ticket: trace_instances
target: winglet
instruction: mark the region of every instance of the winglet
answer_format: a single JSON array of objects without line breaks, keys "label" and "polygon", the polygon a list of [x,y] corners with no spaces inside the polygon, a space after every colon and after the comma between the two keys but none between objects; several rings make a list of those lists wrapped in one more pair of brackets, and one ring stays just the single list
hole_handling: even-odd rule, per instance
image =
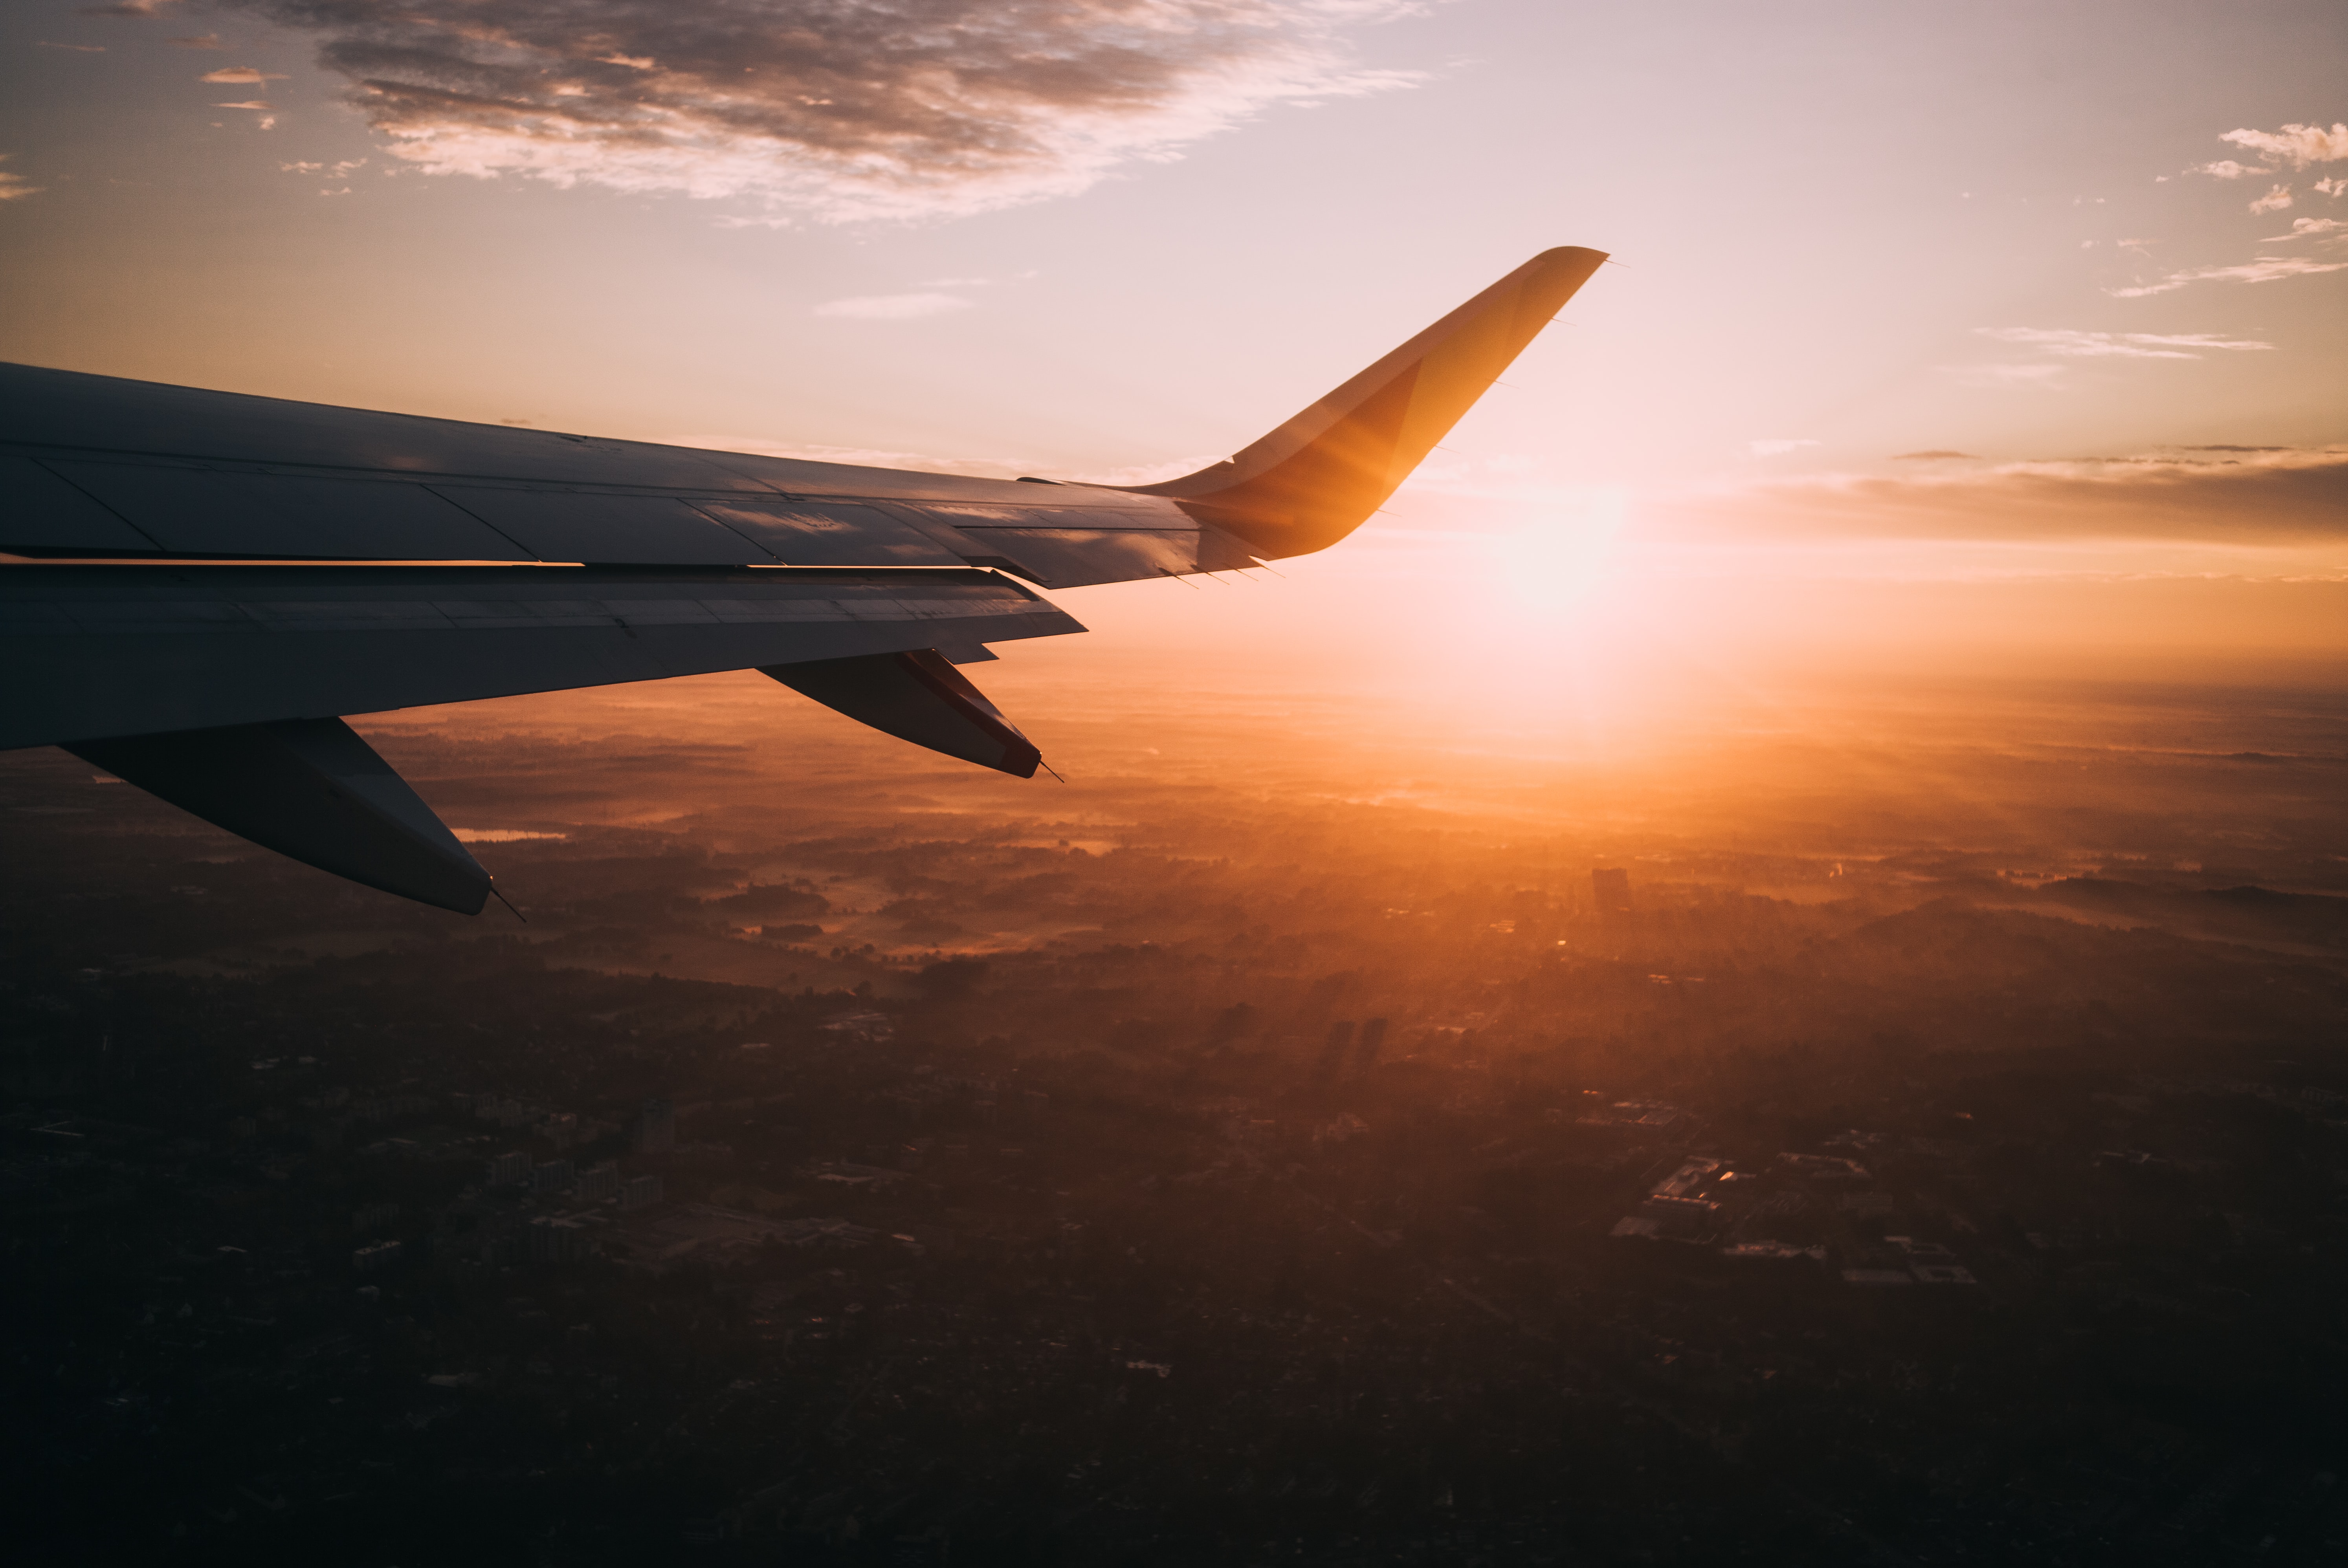
[{"label": "winglet", "polygon": [[1341,540],[1373,514],[1607,258],[1602,251],[1570,246],[1542,252],[1224,463],[1161,484],[1130,488],[1175,500],[1185,511],[1235,534],[1265,558],[1275,559],[1317,551]]}]

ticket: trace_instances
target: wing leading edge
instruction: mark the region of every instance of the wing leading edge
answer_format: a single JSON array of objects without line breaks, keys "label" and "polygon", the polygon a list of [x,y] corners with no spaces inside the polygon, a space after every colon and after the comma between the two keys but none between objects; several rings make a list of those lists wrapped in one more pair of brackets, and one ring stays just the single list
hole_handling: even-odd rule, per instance
[{"label": "wing leading edge", "polygon": [[1371,515],[1600,264],[1602,252],[1562,248],[1533,259],[1225,463],[1150,487],[990,479],[808,462],[409,416],[0,364],[0,635],[13,679],[0,689],[0,749],[57,743],[231,831],[352,880],[471,914],[487,900],[488,876],[341,715],[688,674],[755,668],[848,716],[932,749],[1025,778],[1040,765],[1035,746],[953,667],[992,659],[988,643],[1085,630],[1018,580],[1054,589],[1223,570],[1328,548]]}]

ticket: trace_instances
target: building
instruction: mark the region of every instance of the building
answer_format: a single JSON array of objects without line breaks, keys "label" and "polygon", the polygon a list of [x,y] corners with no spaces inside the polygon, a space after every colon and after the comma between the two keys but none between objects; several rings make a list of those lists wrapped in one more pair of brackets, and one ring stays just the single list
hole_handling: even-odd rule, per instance
[{"label": "building", "polygon": [[396,1240],[385,1240],[356,1249],[353,1255],[353,1267],[355,1272],[365,1273],[380,1272],[398,1261],[402,1252],[402,1244]]},{"label": "building", "polygon": [[1628,915],[1632,909],[1628,871],[1622,868],[1601,868],[1591,872],[1596,910],[1602,916]]},{"label": "building", "polygon": [[1355,1027],[1352,1020],[1338,1020],[1331,1024],[1314,1069],[1315,1076],[1322,1079],[1332,1077],[1340,1070],[1351,1049]]},{"label": "building", "polygon": [[1368,1020],[1362,1026],[1355,1049],[1354,1071],[1365,1072],[1375,1066],[1383,1046],[1388,1027],[1388,1020],[1382,1017]]},{"label": "building", "polygon": [[663,1181],[658,1174],[643,1174],[620,1182],[618,1194],[623,1211],[632,1211],[661,1203],[663,1196]]},{"label": "building", "polygon": [[569,1189],[575,1182],[575,1173],[572,1162],[567,1159],[559,1159],[536,1165],[530,1174],[533,1190],[538,1193],[557,1193]]},{"label": "building", "polygon": [[1724,1162],[1718,1159],[1691,1158],[1684,1161],[1673,1173],[1655,1184],[1650,1190],[1652,1197],[1678,1199],[1696,1196],[1709,1184],[1723,1168]]},{"label": "building", "polygon": [[667,1153],[674,1150],[675,1143],[675,1112],[672,1102],[664,1098],[646,1101],[635,1119],[634,1145],[640,1153]]},{"label": "building", "polygon": [[1908,1270],[1876,1268],[1847,1268],[1840,1271],[1844,1283],[1856,1286],[1873,1288],[1909,1286],[1917,1283],[1914,1277]]},{"label": "building", "polygon": [[592,1255],[596,1251],[589,1228],[575,1220],[541,1215],[533,1217],[524,1228],[528,1260],[540,1263],[580,1261]]},{"label": "building", "polygon": [[619,1195],[621,1182],[616,1163],[606,1161],[579,1173],[576,1179],[576,1195],[581,1202],[599,1202]]},{"label": "building", "polygon": [[488,1180],[491,1185],[529,1185],[532,1179],[532,1163],[529,1154],[520,1151],[511,1151],[490,1159],[488,1165]]},{"label": "building", "polygon": [[1971,1286],[1978,1283],[1976,1277],[1962,1265],[1953,1251],[1941,1244],[1921,1241],[1904,1235],[1887,1235],[1884,1239],[1887,1245],[1897,1249],[1907,1263],[1910,1272],[1922,1284]]},{"label": "building", "polygon": [[1674,1237],[1694,1237],[1711,1234],[1717,1222],[1720,1204],[1708,1200],[1686,1196],[1650,1195],[1641,1204],[1642,1213],[1658,1222],[1654,1234]]},{"label": "building", "polygon": [[782,1220],[705,1204],[686,1203],[628,1224],[612,1236],[615,1256],[629,1266],[659,1273],[689,1255],[701,1263],[747,1262],[773,1246],[857,1251],[889,1240],[920,1254],[922,1245],[911,1235],[895,1235],[835,1217]]}]

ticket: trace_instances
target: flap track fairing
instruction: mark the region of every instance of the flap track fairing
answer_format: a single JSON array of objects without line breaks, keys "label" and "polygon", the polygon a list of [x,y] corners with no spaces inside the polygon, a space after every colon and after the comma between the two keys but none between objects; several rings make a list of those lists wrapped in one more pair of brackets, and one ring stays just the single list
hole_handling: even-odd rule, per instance
[{"label": "flap track fairing", "polygon": [[490,894],[490,876],[398,774],[339,718],[288,721],[70,743],[64,750],[237,835],[325,871],[399,896],[471,916],[479,913]]},{"label": "flap track fairing", "polygon": [[1042,762],[1037,748],[937,650],[918,651],[766,666],[761,672],[846,716],[918,745],[1022,778],[1032,777]]}]

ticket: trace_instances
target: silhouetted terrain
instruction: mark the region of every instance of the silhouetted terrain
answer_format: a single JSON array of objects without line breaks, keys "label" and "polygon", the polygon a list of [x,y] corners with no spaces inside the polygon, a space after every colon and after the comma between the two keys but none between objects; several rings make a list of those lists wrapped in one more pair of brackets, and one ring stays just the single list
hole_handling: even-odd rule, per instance
[{"label": "silhouetted terrain", "polygon": [[[29,1561],[346,1563],[2054,1563],[2338,1562],[2348,1534],[2338,1409],[2348,1389],[2348,705],[2304,695],[2012,689],[1719,733],[1702,748],[1605,764],[1347,740],[1342,712],[1167,707],[1137,726],[1110,692],[1063,704],[1044,739],[1073,784],[1018,784],[945,764],[734,682],[657,724],[583,697],[368,725],[529,915],[464,920],[355,888],[244,846],[55,752],[0,757],[10,865],[0,1020],[11,1512]],[[1591,873],[1627,871],[1630,908],[1604,908]]]}]

